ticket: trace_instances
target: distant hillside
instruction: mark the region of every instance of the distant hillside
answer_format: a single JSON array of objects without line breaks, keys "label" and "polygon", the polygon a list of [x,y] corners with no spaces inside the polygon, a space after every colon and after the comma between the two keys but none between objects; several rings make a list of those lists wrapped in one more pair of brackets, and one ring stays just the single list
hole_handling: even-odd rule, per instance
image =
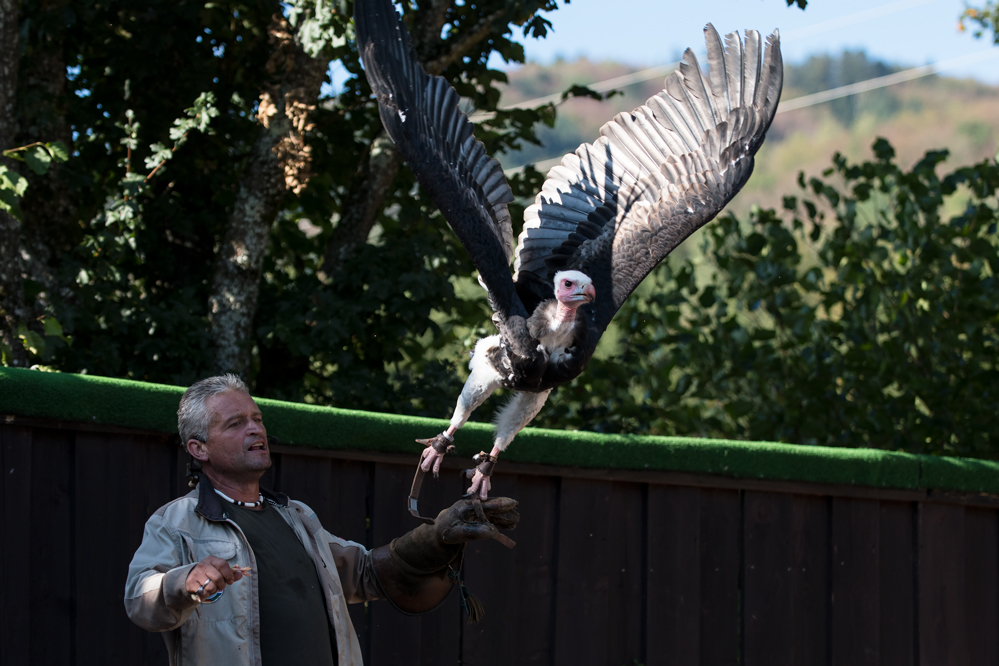
[{"label": "distant hillside", "polygon": [[[779,207],[781,195],[795,192],[798,171],[814,176],[829,165],[832,154],[838,150],[853,159],[870,158],[870,146],[876,137],[883,136],[895,146],[900,162],[907,168],[929,149],[950,149],[949,166],[968,164],[996,154],[999,137],[999,88],[967,80],[933,76],[778,115],[758,156],[753,178],[731,206],[740,213],[754,204]],[[505,168],[544,161],[574,150],[581,143],[599,137],[599,127],[617,113],[633,109],[662,88],[662,78],[632,85],[622,90],[624,94],[604,102],[584,99],[572,100],[560,106],[557,126],[540,132],[544,147],[531,146],[515,154],[500,156]],[[546,68],[532,63],[509,73],[510,84],[501,101],[505,105],[541,97],[577,84],[586,85],[631,73],[636,69],[613,63],[596,63],[581,59],[573,61],[560,61]],[[785,64],[784,100],[888,74],[901,68],[868,59],[863,52],[845,52],[837,57],[817,56],[799,65]]]}]

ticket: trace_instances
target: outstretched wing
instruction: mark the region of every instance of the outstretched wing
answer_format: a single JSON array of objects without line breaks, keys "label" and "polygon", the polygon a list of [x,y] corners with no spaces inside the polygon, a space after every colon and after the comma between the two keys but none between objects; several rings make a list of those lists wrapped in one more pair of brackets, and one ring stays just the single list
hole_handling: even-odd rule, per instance
[{"label": "outstretched wing", "polygon": [[419,64],[411,48],[408,34],[389,0],[356,0],[355,5],[355,24],[358,47],[368,80],[376,96],[383,125],[412,169],[421,186],[429,193],[469,254],[489,292],[493,306],[505,317],[528,314],[517,295],[509,268],[513,252],[512,225],[506,205],[514,199],[499,162],[486,154],[483,144],[473,136],[471,123],[458,107],[459,95],[442,77],[428,75]]},{"label": "outstretched wing", "polygon": [[760,33],[747,30],[745,47],[738,33],[727,34],[724,45],[712,25],[705,27],[710,74],[705,76],[689,48],[678,71],[668,76],[664,90],[630,113],[622,113],[601,128],[601,138],[564,157],[560,165],[552,169],[534,204],[526,210],[515,263],[515,279],[521,293],[542,293],[556,270],[578,269],[593,278],[597,296],[591,311],[598,338],[620,307],[651,270],[688,236],[715,217],[750,178],[756,153],[774,116],[782,86],[782,66],[778,32],[770,35],[762,61]]}]

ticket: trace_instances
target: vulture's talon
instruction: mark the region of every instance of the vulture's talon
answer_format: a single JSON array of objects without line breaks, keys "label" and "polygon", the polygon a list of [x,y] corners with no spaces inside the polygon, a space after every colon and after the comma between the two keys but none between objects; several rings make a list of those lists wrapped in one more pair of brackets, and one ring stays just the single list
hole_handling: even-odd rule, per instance
[{"label": "vulture's talon", "polygon": [[435,479],[439,479],[439,469],[445,455],[454,452],[453,437],[449,436],[446,432],[442,432],[434,437],[426,439],[416,439],[415,441],[426,447],[421,454],[421,469],[425,472],[432,472]]}]

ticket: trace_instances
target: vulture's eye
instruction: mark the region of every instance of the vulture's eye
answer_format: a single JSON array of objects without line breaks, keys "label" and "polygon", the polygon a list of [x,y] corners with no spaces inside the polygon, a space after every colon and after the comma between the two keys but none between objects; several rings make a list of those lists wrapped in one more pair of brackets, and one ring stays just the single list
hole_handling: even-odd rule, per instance
[{"label": "vulture's eye", "polygon": [[564,286],[567,288],[571,288],[572,286],[572,282],[568,280],[567,279],[564,283]]}]

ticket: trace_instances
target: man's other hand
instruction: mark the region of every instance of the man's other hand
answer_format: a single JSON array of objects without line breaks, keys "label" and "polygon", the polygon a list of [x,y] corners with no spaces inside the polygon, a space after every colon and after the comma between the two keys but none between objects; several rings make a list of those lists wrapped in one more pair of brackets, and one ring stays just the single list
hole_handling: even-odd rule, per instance
[{"label": "man's other hand", "polygon": [[226,560],[213,556],[208,556],[193,567],[186,580],[186,590],[191,594],[203,599],[208,597],[243,577],[243,573],[238,569],[234,570]]}]

